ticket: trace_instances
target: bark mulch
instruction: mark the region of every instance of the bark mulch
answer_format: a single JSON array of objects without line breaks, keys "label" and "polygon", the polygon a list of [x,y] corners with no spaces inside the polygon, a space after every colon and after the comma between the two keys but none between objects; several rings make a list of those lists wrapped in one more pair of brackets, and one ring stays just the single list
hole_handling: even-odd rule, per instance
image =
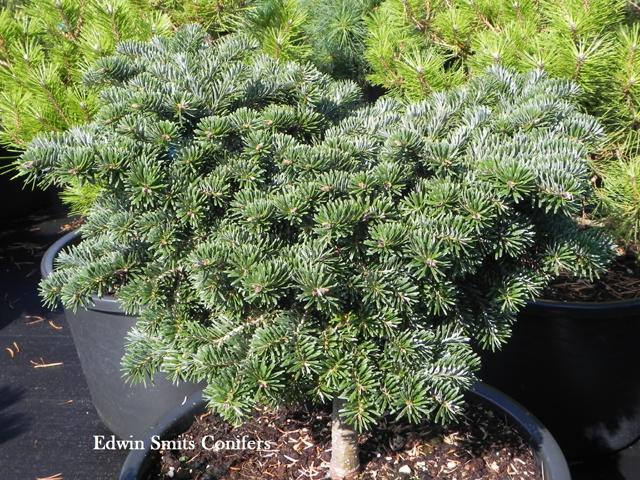
[{"label": "bark mulch", "polygon": [[582,279],[563,273],[546,288],[541,296],[542,299],[572,302],[598,302],[628,300],[640,298],[640,264],[638,260],[637,246],[633,245],[626,250],[621,251],[612,262],[609,269],[597,280]]},{"label": "bark mulch", "polygon": [[[281,480],[328,479],[331,435],[329,410],[288,410],[282,407],[274,414],[265,410],[256,412],[251,419],[239,427],[233,428],[213,413],[198,418],[191,428],[176,440],[182,443],[166,446],[176,448],[162,451],[162,463],[151,480],[229,480],[268,479]],[[541,480],[542,476],[530,449],[513,428],[480,406],[467,406],[466,413],[457,425],[441,426],[426,423],[411,425],[395,421],[382,421],[377,430],[360,435],[361,462],[362,472],[358,478],[362,480],[467,480],[485,479],[496,480]],[[246,435],[245,440],[269,442],[269,449],[236,449],[204,450],[201,446],[201,437],[211,434],[206,443],[212,448],[217,440],[239,442]]]}]

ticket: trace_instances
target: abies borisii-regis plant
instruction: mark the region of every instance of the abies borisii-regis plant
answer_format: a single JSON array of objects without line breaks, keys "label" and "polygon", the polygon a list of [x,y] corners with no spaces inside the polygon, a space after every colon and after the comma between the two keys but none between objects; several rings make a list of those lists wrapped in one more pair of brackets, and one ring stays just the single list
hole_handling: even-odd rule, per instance
[{"label": "abies borisii-regis plant", "polygon": [[201,29],[189,24],[172,37],[120,44],[117,55],[99,60],[85,80],[103,86],[102,107],[91,124],[36,138],[15,165],[28,180],[59,184],[78,181],[92,184],[101,190],[82,227],[82,242],[59,255],[56,271],[41,286],[46,305],[62,302],[73,310],[89,303],[91,294],[116,294],[127,311],[140,314],[139,324],[130,334],[122,368],[136,381],[163,370],[176,380],[206,380],[209,406],[231,422],[241,422],[254,406],[307,401],[334,403],[331,478],[354,478],[358,469],[357,432],[369,429],[386,413],[414,422],[425,419],[442,422],[454,418],[479,365],[470,343],[494,349],[507,339],[515,312],[561,269],[584,275],[596,275],[607,261],[611,243],[596,230],[581,230],[573,219],[589,191],[588,154],[599,146],[601,130],[596,120],[578,112],[572,102],[578,88],[568,81],[547,79],[541,72],[518,74],[494,67],[462,88],[432,95],[428,100],[407,106],[384,97],[373,105],[360,105],[357,85],[329,79],[310,66],[280,62],[255,52],[250,40],[233,36],[211,43]]}]

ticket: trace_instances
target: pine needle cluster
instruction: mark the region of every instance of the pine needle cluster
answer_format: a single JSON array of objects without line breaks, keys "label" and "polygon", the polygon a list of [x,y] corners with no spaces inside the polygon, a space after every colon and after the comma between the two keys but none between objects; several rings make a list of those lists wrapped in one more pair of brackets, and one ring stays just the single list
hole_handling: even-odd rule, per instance
[{"label": "pine needle cluster", "polygon": [[611,248],[609,240],[595,230],[581,230],[572,219],[590,191],[588,157],[602,142],[602,130],[595,118],[579,113],[574,102],[580,90],[568,80],[552,80],[538,70],[523,75],[495,66],[463,87],[435,94],[410,106],[385,97],[372,105],[360,106],[360,90],[353,82],[332,80],[310,65],[281,62],[257,52],[254,40],[232,35],[211,43],[201,28],[187,24],[172,37],[120,44],[115,56],[103,58],[86,74],[85,81],[103,87],[100,109],[90,124],[35,138],[15,165],[28,180],[61,185],[79,182],[101,189],[81,230],[83,241],[60,254],[54,274],[42,284],[42,295],[49,306],[61,301],[72,310],[90,303],[93,295],[115,294],[128,312],[139,314],[140,320],[129,336],[122,368],[136,382],[163,370],[176,380],[206,380],[210,407],[237,423],[257,404],[346,399],[343,417],[358,430],[366,430],[388,413],[414,421],[426,418],[444,422],[455,415],[479,365],[470,343],[496,349],[508,338],[516,310],[560,270],[593,276],[603,269]]},{"label": "pine needle cluster", "polygon": [[45,131],[62,131],[74,125],[89,122],[97,109],[96,94],[81,84],[81,72],[99,57],[112,54],[117,43],[131,39],[149,40],[153,34],[167,34],[172,28],[168,17],[135,0],[116,0],[108,2],[97,0],[78,1],[72,0],[27,0],[0,10],[0,123],[0,143],[13,149],[23,149],[34,136]]},{"label": "pine needle cluster", "polygon": [[640,88],[638,84],[640,31],[637,19],[638,7],[624,0],[542,0],[498,0],[385,0],[369,20],[366,57],[375,71],[369,78],[373,82],[391,89],[396,97],[415,100],[424,98],[432,92],[463,84],[471,77],[481,74],[490,65],[500,65],[518,70],[539,69],[554,77],[571,79],[582,87],[581,104],[588,112],[601,118],[612,136],[626,136],[629,130],[636,130],[640,126],[638,113]]},{"label": "pine needle cluster", "polygon": [[281,60],[303,62],[310,61],[321,71],[337,78],[354,80],[362,86],[366,83],[365,78],[370,69],[364,57],[364,40],[367,32],[365,19],[379,4],[381,0],[257,0],[252,8],[238,18],[234,29],[255,39],[263,52]]},{"label": "pine needle cluster", "polygon": [[592,215],[595,221],[602,223],[607,230],[615,237],[620,247],[624,249],[640,243],[640,187],[639,183],[640,175],[640,136],[637,132],[628,136],[627,142],[612,155],[605,156],[597,162],[597,173],[602,180],[596,191],[597,207]]},{"label": "pine needle cluster", "polygon": [[200,25],[216,38],[226,33],[233,31],[235,23],[251,9],[255,8],[256,0],[199,0],[195,1],[171,0],[148,0],[148,5],[170,17],[174,25],[182,25],[186,23],[196,23]]}]

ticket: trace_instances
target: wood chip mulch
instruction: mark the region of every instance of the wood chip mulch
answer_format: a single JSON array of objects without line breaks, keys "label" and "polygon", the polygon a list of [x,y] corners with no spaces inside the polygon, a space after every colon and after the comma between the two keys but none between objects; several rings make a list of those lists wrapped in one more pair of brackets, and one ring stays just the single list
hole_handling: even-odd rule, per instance
[{"label": "wood chip mulch", "polygon": [[[190,429],[177,439],[179,447],[162,451],[162,464],[158,466],[151,480],[236,480],[271,479],[278,480],[327,479],[331,452],[330,410],[289,410],[281,407],[275,414],[257,410],[252,419],[235,429],[214,414],[199,417]],[[440,427],[429,423],[411,425],[390,420],[381,422],[377,430],[360,435],[361,463],[362,471],[358,480],[542,480],[541,474],[530,449],[513,428],[479,406],[467,406],[466,413],[458,424]],[[212,434],[208,441],[210,447],[218,440],[260,440],[270,442],[270,449],[261,451],[246,449],[204,450],[201,446],[201,437]]]}]

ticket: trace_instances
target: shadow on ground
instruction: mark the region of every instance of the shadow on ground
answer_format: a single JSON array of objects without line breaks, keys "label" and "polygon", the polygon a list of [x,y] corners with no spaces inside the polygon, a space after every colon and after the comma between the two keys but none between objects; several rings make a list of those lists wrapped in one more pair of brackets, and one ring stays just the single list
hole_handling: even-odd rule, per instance
[{"label": "shadow on ground", "polygon": [[18,436],[29,429],[30,421],[29,416],[21,412],[11,412],[12,408],[19,404],[25,393],[25,389],[18,387],[13,387],[8,385],[0,387],[0,445]]}]

